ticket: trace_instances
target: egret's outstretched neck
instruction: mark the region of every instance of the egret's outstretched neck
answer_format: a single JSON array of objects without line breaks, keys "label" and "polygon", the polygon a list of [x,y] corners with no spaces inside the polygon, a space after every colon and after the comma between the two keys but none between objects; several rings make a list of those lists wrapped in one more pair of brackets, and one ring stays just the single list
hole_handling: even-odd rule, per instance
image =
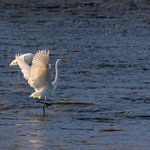
[{"label": "egret's outstretched neck", "polygon": [[56,62],[55,66],[56,76],[55,74],[55,79],[52,83],[53,87],[56,88],[57,86],[57,85],[59,78],[59,66],[60,60],[59,58]]}]

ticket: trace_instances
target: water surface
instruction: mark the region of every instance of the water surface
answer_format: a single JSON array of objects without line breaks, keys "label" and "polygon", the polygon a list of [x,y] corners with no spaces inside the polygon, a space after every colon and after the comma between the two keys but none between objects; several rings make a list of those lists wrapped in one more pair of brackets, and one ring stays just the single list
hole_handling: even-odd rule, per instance
[{"label": "water surface", "polygon": [[[34,0],[30,2],[14,0],[16,1],[4,1],[0,2],[0,80],[0,149],[20,149],[24,150],[31,149],[40,149],[45,150],[54,149],[67,150],[65,149],[106,150],[147,150],[150,146],[150,134],[149,129],[150,111],[149,88],[150,80],[149,76],[150,72],[150,40],[149,42],[150,29],[149,2],[140,0],[135,1],[129,0],[125,2],[101,1],[54,1],[40,1]],[[25,53],[30,52],[34,53],[41,49],[50,49],[51,55],[52,56],[50,61],[52,65],[51,75],[54,80],[55,74],[54,65],[57,58],[62,58],[72,62],[69,64],[60,64],[60,79],[58,87],[54,95],[49,95],[47,102],[46,115],[44,118],[42,113],[43,100],[37,101],[29,96],[34,90],[29,86],[23,78],[21,84],[18,84],[19,67],[10,67],[9,64],[13,60],[16,53]]]}]

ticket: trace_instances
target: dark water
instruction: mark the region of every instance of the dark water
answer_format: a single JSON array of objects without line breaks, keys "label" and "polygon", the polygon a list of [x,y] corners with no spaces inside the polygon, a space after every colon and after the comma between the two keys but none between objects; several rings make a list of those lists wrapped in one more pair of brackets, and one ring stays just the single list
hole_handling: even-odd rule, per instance
[{"label": "dark water", "polygon": [[[150,146],[150,56],[150,2],[147,0],[128,0],[124,2],[120,0],[114,2],[113,0],[107,1],[58,1],[35,0],[31,1],[17,0],[13,1],[3,0],[0,3],[0,101],[0,149],[22,150],[35,149],[44,150],[54,149],[66,150],[77,149],[92,150],[148,150]],[[50,49],[52,68],[51,74],[53,79],[55,76],[54,66],[56,59],[61,58],[65,59],[71,62],[70,64],[61,65],[61,72],[59,84],[55,94],[49,97],[47,103],[55,103],[46,107],[46,116],[43,117],[42,107],[43,100],[38,102],[28,96],[34,91],[23,78],[20,86],[18,82],[19,68],[9,66],[16,53],[25,53],[30,52],[34,53],[40,49]]]}]

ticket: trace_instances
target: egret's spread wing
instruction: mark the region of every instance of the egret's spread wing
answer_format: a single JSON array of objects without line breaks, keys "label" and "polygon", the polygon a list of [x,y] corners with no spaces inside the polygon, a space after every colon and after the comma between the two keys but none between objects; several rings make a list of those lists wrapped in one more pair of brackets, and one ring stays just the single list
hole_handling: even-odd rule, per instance
[{"label": "egret's spread wing", "polygon": [[35,88],[35,90],[40,90],[44,88],[49,84],[50,84],[51,79],[50,81],[49,66],[49,51],[47,52],[43,50],[42,51],[38,51],[35,55],[32,62],[31,71],[30,78],[28,82],[29,83],[31,87]]},{"label": "egret's spread wing", "polygon": [[30,78],[30,74],[31,68],[28,64],[25,63],[24,58],[20,57],[20,55],[18,54],[15,56],[18,64],[21,69],[21,70],[23,73],[25,79],[28,80]]},{"label": "egret's spread wing", "polygon": [[32,53],[27,53],[21,56],[24,57],[24,61],[30,66],[32,65],[32,61],[34,56]]}]

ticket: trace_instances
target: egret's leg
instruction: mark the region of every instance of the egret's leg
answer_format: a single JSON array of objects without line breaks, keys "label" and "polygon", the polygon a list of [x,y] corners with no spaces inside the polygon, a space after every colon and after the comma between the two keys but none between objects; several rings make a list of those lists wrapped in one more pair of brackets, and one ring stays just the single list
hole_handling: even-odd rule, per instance
[{"label": "egret's leg", "polygon": [[43,114],[45,117],[45,105],[47,97],[45,95],[45,98],[43,108]]},{"label": "egret's leg", "polygon": [[19,73],[19,84],[21,84],[21,75],[22,75],[20,71]]}]

